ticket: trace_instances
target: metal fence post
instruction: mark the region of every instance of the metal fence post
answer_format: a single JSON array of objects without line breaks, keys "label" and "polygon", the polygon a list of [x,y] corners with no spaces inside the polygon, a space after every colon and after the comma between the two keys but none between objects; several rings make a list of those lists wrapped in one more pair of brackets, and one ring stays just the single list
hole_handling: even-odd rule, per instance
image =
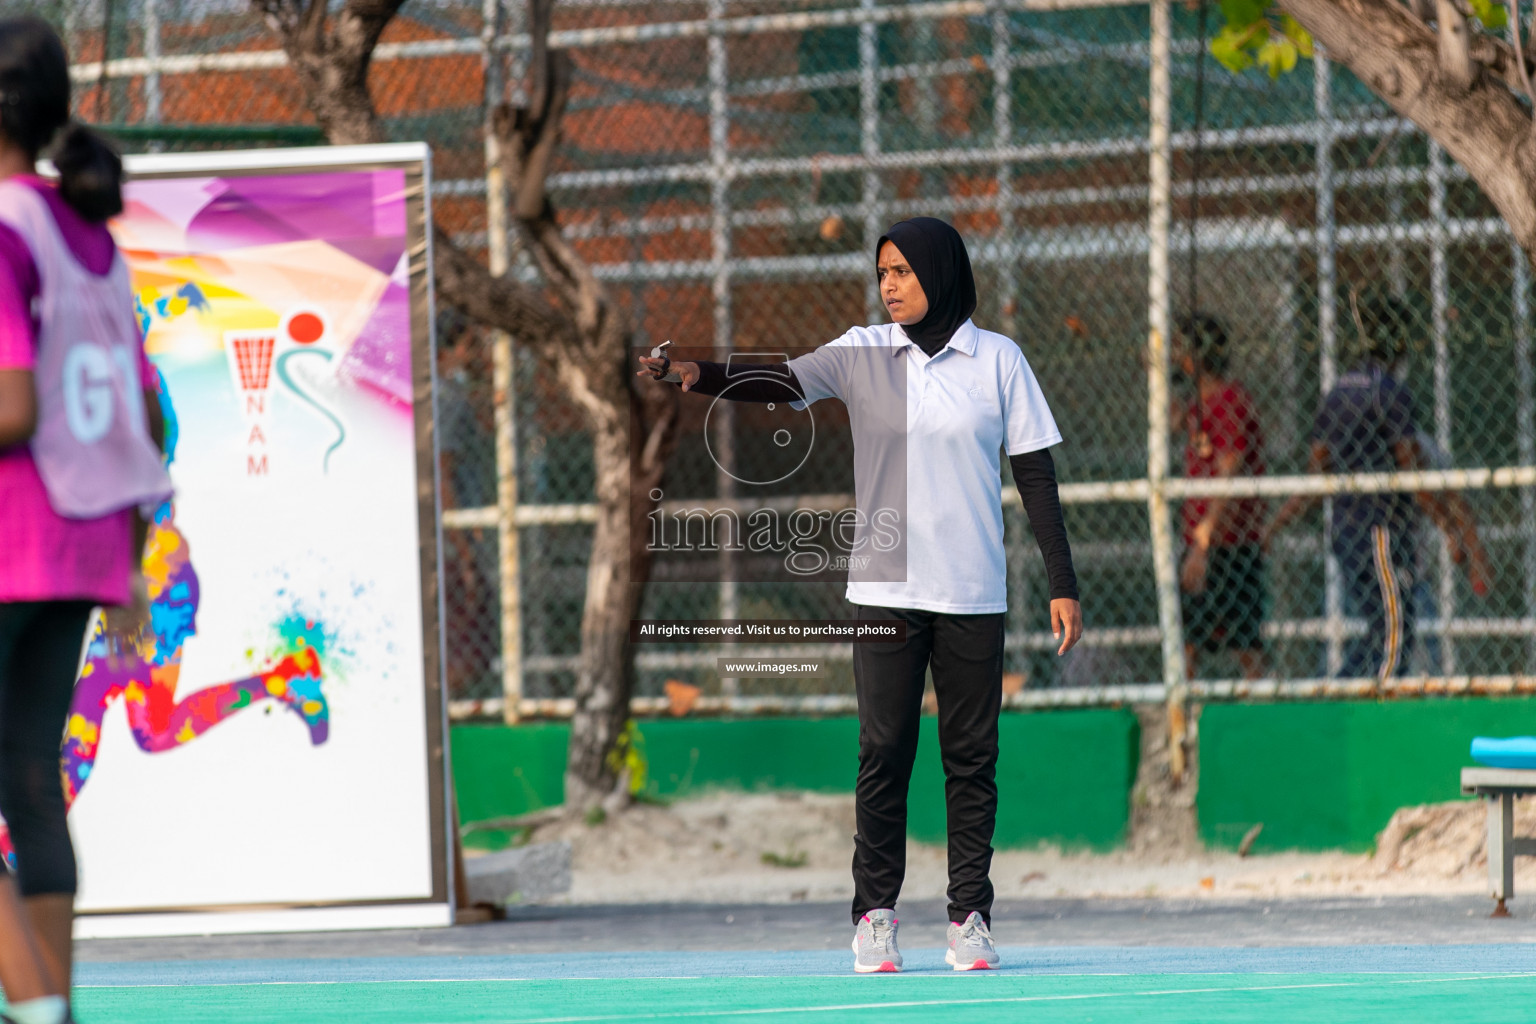
[{"label": "metal fence post", "polygon": [[[519,544],[516,522],[517,496],[517,475],[514,356],[511,335],[498,330],[492,334],[495,453],[497,476],[497,535],[498,541],[501,667],[504,721],[513,725],[519,720],[522,691]],[[497,49],[502,27],[501,0],[484,0],[482,38],[484,51],[485,109],[486,215],[489,264],[492,274],[505,274],[510,264],[508,225],[505,186],[499,162],[499,148],[492,126],[493,109],[503,100],[505,82]]]},{"label": "metal fence post", "polygon": [[[1448,319],[1449,297],[1447,239],[1447,164],[1444,149],[1432,142],[1429,147],[1429,189],[1432,250],[1431,254],[1433,402],[1436,446],[1449,458],[1452,451],[1450,411],[1450,360],[1448,346]],[[1440,631],[1440,671],[1447,676],[1456,671],[1455,640],[1445,626],[1455,615],[1455,568],[1448,543],[1442,535],[1437,540],[1439,577],[1435,628]]]},{"label": "metal fence post", "polygon": [[931,63],[935,58],[936,38],[933,18],[919,18],[909,23],[908,31],[916,64],[920,70],[912,81],[915,87],[913,97],[913,118],[924,145],[934,145],[938,137],[939,117],[938,99],[930,71]]},{"label": "metal fence post", "polygon": [[[1017,315],[1019,266],[1015,241],[1018,219],[1015,214],[1014,165],[1006,160],[1005,150],[1013,141],[1012,92],[1012,29],[1009,9],[997,0],[990,14],[993,103],[992,108],[992,144],[998,158],[995,166],[998,268],[995,285],[998,296],[997,314],[1000,333],[1021,342]],[[1027,517],[1020,505],[1017,515],[1011,502],[1006,506],[1005,552],[1009,579],[1025,579],[1021,555]],[[1005,665],[1010,670],[1023,669],[1028,676],[1028,654],[1015,651]],[[1010,634],[1028,620],[1027,613],[1011,608],[1007,624]],[[1008,470],[1000,465],[1000,470],[1008,480]]]},{"label": "metal fence post", "polygon": [[[708,0],[706,13],[711,29],[707,42],[709,108],[712,294],[714,305],[714,347],[717,353],[732,348],[733,316],[731,289],[731,217],[729,159],[729,72],[726,41],[717,29],[725,14],[725,0]],[[714,436],[713,447],[717,455],[717,488],[720,499],[735,497],[735,403],[727,401],[713,405]],[[721,545],[719,553],[718,615],[723,620],[735,620],[739,608],[734,545],[740,540],[733,537],[730,543]],[[738,684],[736,677],[721,678],[722,694],[735,695]],[[727,655],[730,649],[722,645],[718,654]]]},{"label": "metal fence post", "polygon": [[[1331,84],[1329,60],[1320,46],[1314,57],[1314,106],[1317,136],[1315,162],[1316,184],[1316,255],[1318,270],[1318,325],[1321,392],[1327,393],[1337,380],[1336,263],[1337,234],[1332,149],[1334,128],[1331,104]],[[1332,534],[1333,500],[1329,498],[1324,501],[1324,536],[1323,541],[1325,588],[1324,605],[1327,637],[1326,658],[1326,675],[1335,676],[1342,670],[1344,629],[1342,573],[1329,541]]]},{"label": "metal fence post", "polygon": [[1148,505],[1161,638],[1163,677],[1168,715],[1170,770],[1175,780],[1181,780],[1186,772],[1187,685],[1178,579],[1170,509],[1163,489],[1169,473],[1170,412],[1169,371],[1171,176],[1171,92],[1170,77],[1171,15],[1170,0],[1153,0],[1151,7],[1150,71],[1149,256],[1148,428]]},{"label": "metal fence post", "polygon": [[1014,261],[1015,205],[1013,182],[1014,166],[1002,158],[1002,151],[1012,143],[1013,131],[1012,122],[1011,30],[1008,10],[999,4],[991,13],[993,91],[993,147],[1000,152],[996,170],[999,253],[1003,260],[998,277],[1000,323],[1004,334],[1014,338],[1016,328],[1017,266]]},{"label": "metal fence post", "polygon": [[[1532,357],[1532,313],[1530,301],[1531,276],[1528,258],[1518,242],[1511,242],[1511,256],[1513,272],[1514,341],[1518,386],[1517,409],[1517,449],[1520,465],[1536,464],[1536,382]],[[1522,612],[1528,618],[1536,618],[1536,525],[1536,489],[1524,486],[1520,490],[1520,517],[1522,542]],[[1536,670],[1536,634],[1527,634],[1525,672]]]},{"label": "metal fence post", "polygon": [[[884,226],[878,206],[880,195],[880,178],[874,167],[880,151],[879,118],[878,45],[876,24],[868,18],[876,9],[876,0],[860,0],[860,11],[866,15],[859,25],[860,145],[866,165],[862,175],[861,200],[866,249],[869,242],[880,237]],[[865,294],[866,320],[871,324],[880,322],[884,314],[878,280],[873,273],[866,278]]]},{"label": "metal fence post", "polygon": [[161,77],[157,63],[162,55],[161,23],[159,9],[159,0],[143,0],[142,18],[143,52],[150,69],[145,75],[143,87],[144,111],[143,121],[147,124],[159,124],[162,116],[162,98]]}]

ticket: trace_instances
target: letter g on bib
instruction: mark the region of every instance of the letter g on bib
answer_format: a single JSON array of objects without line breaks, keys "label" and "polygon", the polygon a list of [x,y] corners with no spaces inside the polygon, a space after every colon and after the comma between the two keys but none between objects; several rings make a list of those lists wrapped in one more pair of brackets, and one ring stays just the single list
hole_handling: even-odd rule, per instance
[{"label": "letter g on bib", "polygon": [[102,439],[111,429],[115,412],[113,387],[116,368],[107,353],[95,343],[83,341],[74,344],[66,354],[63,366],[63,395],[67,423],[73,437],[82,445],[90,445]]}]

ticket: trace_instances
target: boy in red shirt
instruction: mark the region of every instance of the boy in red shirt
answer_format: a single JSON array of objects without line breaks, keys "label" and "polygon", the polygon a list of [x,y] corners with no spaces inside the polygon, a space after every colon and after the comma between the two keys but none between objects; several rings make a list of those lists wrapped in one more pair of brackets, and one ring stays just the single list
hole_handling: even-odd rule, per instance
[{"label": "boy in red shirt", "polygon": [[[1192,497],[1183,504],[1185,554],[1180,574],[1188,672],[1193,677],[1200,652],[1234,651],[1246,678],[1262,678],[1267,668],[1261,631],[1266,591],[1265,563],[1261,540],[1266,508],[1262,499],[1212,497]],[[1197,395],[1182,411],[1186,431],[1185,472],[1190,478],[1222,478],[1263,475],[1263,435],[1251,398],[1242,384],[1229,376],[1229,340],[1221,323],[1209,314],[1197,313],[1181,322],[1176,355],[1185,375],[1191,378]]]}]

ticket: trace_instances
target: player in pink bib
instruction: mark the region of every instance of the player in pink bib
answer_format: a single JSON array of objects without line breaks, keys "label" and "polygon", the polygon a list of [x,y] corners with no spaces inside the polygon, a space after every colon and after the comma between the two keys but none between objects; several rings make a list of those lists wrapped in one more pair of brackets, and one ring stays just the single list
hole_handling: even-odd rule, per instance
[{"label": "player in pink bib", "polygon": [[[0,21],[0,546],[7,554],[0,562],[0,806],[15,850],[15,874],[0,877],[0,978],[8,1003],[3,1019],[18,1024],[58,1024],[69,1020],[71,941],[76,872],[59,769],[59,745],[93,608],[131,604],[141,561],[145,526],[136,511],[167,500],[172,490],[160,456],[158,407],[133,308],[128,272],[104,224],[121,209],[121,160],[102,139],[70,120],[68,63],[61,41],[45,21],[25,16]],[[51,143],[58,186],[36,177],[36,161]]]}]

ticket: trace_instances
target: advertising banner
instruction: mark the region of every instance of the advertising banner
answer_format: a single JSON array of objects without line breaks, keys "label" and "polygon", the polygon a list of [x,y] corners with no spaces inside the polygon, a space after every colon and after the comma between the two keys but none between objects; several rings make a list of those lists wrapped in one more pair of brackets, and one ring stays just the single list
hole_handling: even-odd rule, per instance
[{"label": "advertising banner", "polygon": [[146,561],[152,622],[136,639],[118,639],[98,624],[86,650],[64,741],[63,771],[80,872],[81,935],[274,928],[331,927],[448,923],[450,879],[437,586],[438,538],[433,441],[428,150],[422,144],[145,157],[130,160],[125,212],[111,226],[130,268],[148,353],[160,377],[175,498],[155,512]]}]

